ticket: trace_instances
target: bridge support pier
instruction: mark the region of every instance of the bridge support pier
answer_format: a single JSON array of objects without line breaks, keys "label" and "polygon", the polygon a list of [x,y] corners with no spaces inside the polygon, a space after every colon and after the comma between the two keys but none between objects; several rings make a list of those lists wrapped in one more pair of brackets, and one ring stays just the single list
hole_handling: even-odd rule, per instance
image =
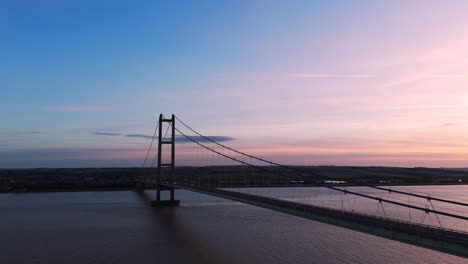
[{"label": "bridge support pier", "polygon": [[[162,169],[166,167],[165,172],[169,171],[169,178],[165,180],[166,184],[168,182],[172,184],[174,183],[175,173],[175,117],[173,114],[171,119],[164,118],[162,114],[160,114],[159,121],[158,149],[158,176],[157,185],[156,200],[152,201],[151,205],[156,207],[161,206],[179,206],[180,202],[179,200],[175,200],[175,191],[174,187],[165,185],[162,182]],[[162,163],[162,144],[169,145],[171,154],[170,157],[170,163]],[[165,123],[172,128],[171,130],[172,134],[169,140],[162,138],[163,123]],[[170,191],[170,200],[161,200],[161,191],[166,190]]]},{"label": "bridge support pier", "polygon": [[[157,191],[156,200],[154,200],[150,202],[151,206],[155,207],[170,206],[178,206],[180,205],[180,201],[179,200],[175,200],[175,188],[173,187],[163,185],[159,185],[161,186],[158,186]],[[170,199],[168,200],[162,200],[161,197],[161,192],[163,191],[169,191],[170,193]]]}]

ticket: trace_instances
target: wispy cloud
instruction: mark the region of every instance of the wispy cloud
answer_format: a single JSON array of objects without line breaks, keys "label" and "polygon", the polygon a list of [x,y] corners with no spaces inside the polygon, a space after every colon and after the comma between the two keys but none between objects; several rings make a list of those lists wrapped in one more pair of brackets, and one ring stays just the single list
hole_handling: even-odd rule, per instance
[{"label": "wispy cloud", "polygon": [[[211,140],[217,142],[224,142],[231,141],[235,140],[235,138],[224,136],[207,136],[208,140],[202,137],[198,136],[189,136],[189,137],[198,142],[203,143],[208,143],[210,139]],[[178,135],[176,138],[176,141],[180,143],[186,143],[193,142],[187,138],[183,136]]]},{"label": "wispy cloud", "polygon": [[57,112],[71,113],[88,112],[105,112],[113,110],[117,107],[114,106],[102,105],[77,105],[73,106],[64,106],[52,107],[51,110]]},{"label": "wispy cloud", "polygon": [[[234,140],[236,139],[231,137],[225,136],[207,136],[205,137],[209,139],[206,139],[200,136],[195,136],[191,135],[190,138],[198,142],[202,143],[206,143],[210,142],[210,140],[217,142],[225,142]],[[127,134],[126,137],[137,138],[152,139],[152,136],[148,135],[140,134]],[[176,142],[181,143],[187,143],[192,142],[191,140],[185,137],[180,135],[176,135]]]},{"label": "wispy cloud", "polygon": [[454,123],[447,123],[440,125],[444,127],[451,126],[456,126],[456,124]]},{"label": "wispy cloud", "polygon": [[368,78],[373,77],[372,75],[358,74],[288,74],[289,77],[304,78]]},{"label": "wispy cloud", "polygon": [[43,134],[47,134],[47,132],[37,131],[21,131],[23,132],[19,132],[17,133],[24,134],[36,135]]},{"label": "wispy cloud", "polygon": [[141,134],[127,134],[124,136],[132,138],[137,138],[152,139],[153,137],[153,136]]},{"label": "wispy cloud", "polygon": [[95,135],[106,136],[117,136],[122,135],[118,133],[104,132],[93,132],[95,133],[91,133]]}]

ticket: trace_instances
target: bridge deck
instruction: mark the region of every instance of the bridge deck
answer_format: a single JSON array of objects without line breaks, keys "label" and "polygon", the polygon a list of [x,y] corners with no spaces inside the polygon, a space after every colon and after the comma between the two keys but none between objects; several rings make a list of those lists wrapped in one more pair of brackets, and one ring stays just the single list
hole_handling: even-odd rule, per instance
[{"label": "bridge deck", "polygon": [[358,231],[427,248],[443,252],[468,258],[468,234],[452,230],[423,225],[414,224],[409,222],[363,214],[355,212],[340,210],[300,203],[261,196],[231,191],[224,189],[203,188],[192,186],[184,186],[165,184],[168,186],[179,188],[232,200],[265,208],[301,217]]}]

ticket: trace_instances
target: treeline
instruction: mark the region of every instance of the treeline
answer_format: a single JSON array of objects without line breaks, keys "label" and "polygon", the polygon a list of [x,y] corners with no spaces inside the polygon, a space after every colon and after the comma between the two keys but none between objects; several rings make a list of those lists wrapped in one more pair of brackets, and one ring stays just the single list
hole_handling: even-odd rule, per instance
[{"label": "treeline", "polygon": [[77,169],[35,169],[13,170],[0,170],[0,190],[5,191],[31,191],[76,190],[99,189],[125,189],[134,188],[138,178],[153,173],[154,169],[124,168],[79,168]]},{"label": "treeline", "polygon": [[[289,184],[320,184],[337,181],[344,182],[349,185],[367,185],[432,184],[468,184],[468,171],[449,169],[416,168],[376,167],[326,166],[297,166],[292,169],[283,169],[272,166],[266,166],[259,169],[243,166],[208,166],[206,167],[177,167],[175,171],[175,180],[180,184],[196,184],[214,186],[223,186],[238,185],[243,186]],[[157,168],[80,168],[76,169],[30,169],[0,170],[0,191],[44,191],[106,189],[131,189],[135,187],[137,182],[144,182],[146,187],[154,187],[157,173]],[[167,178],[170,173],[166,168],[163,172],[163,178]]]}]

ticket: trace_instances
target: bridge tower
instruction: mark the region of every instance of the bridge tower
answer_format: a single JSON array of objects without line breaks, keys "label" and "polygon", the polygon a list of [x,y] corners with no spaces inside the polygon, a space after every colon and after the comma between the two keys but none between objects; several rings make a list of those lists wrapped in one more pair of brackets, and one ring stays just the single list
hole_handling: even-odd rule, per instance
[{"label": "bridge tower", "polygon": [[[152,201],[151,204],[153,206],[177,206],[181,203],[179,200],[175,200],[175,190],[173,186],[175,178],[175,118],[174,114],[170,119],[165,118],[161,113],[159,119],[158,149],[158,156],[157,183],[156,200]],[[169,145],[170,153],[170,163],[163,163],[164,147],[162,146]],[[162,131],[163,129],[163,124],[167,124],[170,128],[171,135],[166,140],[166,134],[163,139]],[[161,200],[161,191],[170,191],[170,200]],[[163,181],[163,173],[169,173],[168,177]]]}]

